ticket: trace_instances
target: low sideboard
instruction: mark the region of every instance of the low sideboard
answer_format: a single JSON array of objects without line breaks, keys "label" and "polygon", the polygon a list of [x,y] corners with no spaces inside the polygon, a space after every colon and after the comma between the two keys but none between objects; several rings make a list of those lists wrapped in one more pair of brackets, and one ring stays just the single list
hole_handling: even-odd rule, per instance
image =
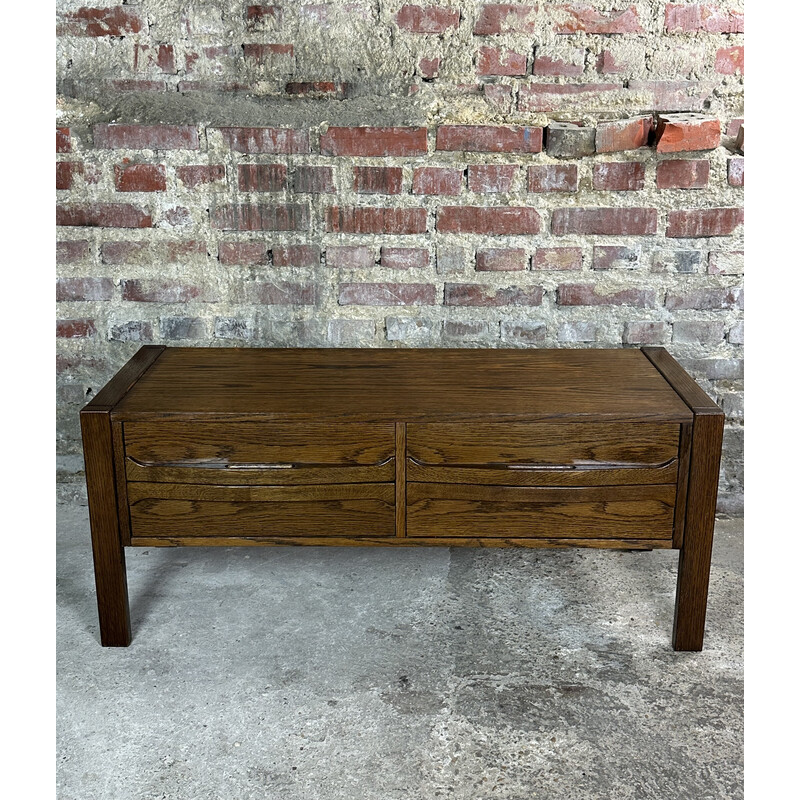
[{"label": "low sideboard", "polygon": [[283,349],[142,347],[81,412],[81,418],[101,640],[103,646],[127,646],[131,640],[124,547],[208,545],[315,545],[567,547],[680,550],[672,646],[677,650],[702,650],[724,417],[721,411],[664,348],[584,349]]}]

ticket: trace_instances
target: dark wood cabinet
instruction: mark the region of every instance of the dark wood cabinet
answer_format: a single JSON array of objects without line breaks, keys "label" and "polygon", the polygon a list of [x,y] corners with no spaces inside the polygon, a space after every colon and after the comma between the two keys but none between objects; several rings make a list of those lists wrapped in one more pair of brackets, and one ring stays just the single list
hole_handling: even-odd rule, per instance
[{"label": "dark wood cabinet", "polygon": [[131,641],[124,559],[125,546],[324,544],[340,545],[676,548],[680,550],[673,646],[680,651],[702,649],[723,421],[722,413],[663,348],[604,350],[401,350],[172,348],[143,347],[81,413],[102,644],[126,646]]}]

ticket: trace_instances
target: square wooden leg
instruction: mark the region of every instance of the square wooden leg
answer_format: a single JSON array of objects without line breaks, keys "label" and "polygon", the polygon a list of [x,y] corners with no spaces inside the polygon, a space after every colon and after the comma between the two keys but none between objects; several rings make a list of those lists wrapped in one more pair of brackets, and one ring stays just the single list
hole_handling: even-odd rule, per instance
[{"label": "square wooden leg", "polygon": [[112,433],[109,414],[104,411],[84,410],[81,414],[81,421],[98,608],[101,642],[102,646],[129,646],[131,634],[124,549],[120,537],[114,476]]},{"label": "square wooden leg", "polygon": [[720,412],[695,415],[693,426],[690,472],[683,543],[680,551],[673,633],[673,648],[677,651],[702,651],[703,644],[710,569],[724,417]]}]

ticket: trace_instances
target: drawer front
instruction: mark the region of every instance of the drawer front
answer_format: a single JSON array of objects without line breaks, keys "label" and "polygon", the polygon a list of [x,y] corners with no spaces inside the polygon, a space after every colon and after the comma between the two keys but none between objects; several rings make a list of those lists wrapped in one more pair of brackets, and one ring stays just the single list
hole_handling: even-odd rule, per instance
[{"label": "drawer front", "polygon": [[669,423],[527,423],[508,422],[464,424],[447,423],[409,424],[407,428],[407,451],[409,458],[421,465],[477,466],[486,465],[595,467],[606,468],[663,466],[678,456],[680,425]]},{"label": "drawer front", "polygon": [[227,485],[233,484],[270,485],[358,483],[393,481],[395,473],[394,459],[395,433],[393,424],[309,424],[299,425],[276,422],[252,423],[131,423],[124,424],[126,478],[130,481]]},{"label": "drawer front", "polygon": [[508,486],[464,486],[449,484],[409,483],[407,499],[407,537],[541,538],[568,539],[672,539],[676,487],[667,485],[569,488],[543,488]]},{"label": "drawer front", "polygon": [[213,538],[280,537],[388,537],[394,535],[395,515],[394,507],[395,491],[393,484],[265,487],[243,486],[204,486],[158,483],[128,483],[128,494],[132,540],[150,539]]}]

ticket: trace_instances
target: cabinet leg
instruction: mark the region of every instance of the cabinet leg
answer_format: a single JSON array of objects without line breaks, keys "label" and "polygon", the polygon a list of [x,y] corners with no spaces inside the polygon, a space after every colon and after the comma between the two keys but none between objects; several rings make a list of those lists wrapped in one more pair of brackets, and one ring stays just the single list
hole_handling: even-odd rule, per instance
[{"label": "cabinet leg", "polygon": [[721,413],[695,414],[693,426],[690,470],[683,544],[680,550],[673,634],[673,648],[677,651],[701,651],[703,646],[709,580],[724,417]]},{"label": "cabinet leg", "polygon": [[101,642],[102,646],[129,646],[131,639],[131,633],[124,550],[120,537],[115,484],[112,435],[109,414],[104,411],[84,410],[81,414],[81,423],[91,530]]}]

